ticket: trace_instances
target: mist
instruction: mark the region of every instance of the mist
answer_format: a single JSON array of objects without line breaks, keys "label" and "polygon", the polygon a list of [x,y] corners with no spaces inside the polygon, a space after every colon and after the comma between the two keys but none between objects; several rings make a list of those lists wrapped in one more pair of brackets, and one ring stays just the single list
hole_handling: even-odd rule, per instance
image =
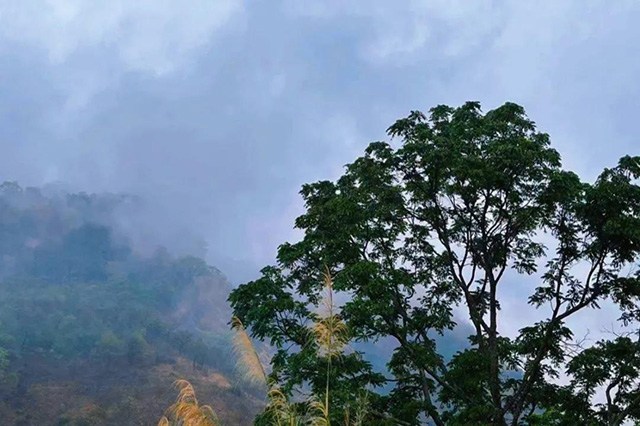
[{"label": "mist", "polygon": [[[638,116],[640,109],[640,2],[575,1],[501,2],[488,1],[345,1],[170,0],[0,0],[0,367],[0,412],[3,424],[114,424],[152,424],[175,399],[170,386],[177,377],[192,381],[228,424],[249,424],[264,407],[264,389],[244,381],[233,352],[228,320],[245,305],[229,306],[229,294],[244,287],[261,290],[261,268],[275,263],[279,245],[305,236],[293,223],[306,209],[299,191],[305,183],[337,179],[372,141],[391,141],[386,130],[399,118],[443,104],[455,107],[478,100],[484,113],[510,101],[520,105],[561,154],[564,168],[593,183],[602,169],[615,166],[622,155],[640,155]],[[524,327],[539,322],[541,313],[527,298],[544,279],[544,272],[528,275],[509,271],[501,288],[501,337],[516,338]],[[449,361],[474,345],[467,305],[451,306],[456,325],[436,337],[440,357]],[[576,337],[589,336],[589,343],[612,334],[621,309],[608,300],[596,316],[590,310],[567,321]],[[381,374],[392,374],[388,362],[404,346],[388,335],[354,342],[354,348]],[[266,336],[256,353],[268,360],[275,350]],[[316,299],[294,294],[294,299],[313,305]],[[555,383],[567,384],[570,376],[561,371]],[[354,293],[344,292],[335,299],[346,303]],[[399,380],[389,380],[384,391],[389,392]],[[541,272],[549,256],[538,258]]]},{"label": "mist", "polygon": [[439,103],[457,104],[469,99],[480,100],[487,109],[509,100],[522,104],[541,129],[550,133],[569,167],[587,175],[612,164],[620,154],[637,149],[638,130],[629,115],[638,110],[640,58],[636,20],[640,9],[633,3],[595,3],[587,9],[579,1],[533,8],[518,3],[501,7],[485,1],[464,8],[444,1],[424,6],[412,3],[397,7],[378,1],[365,8],[332,2],[279,2],[267,4],[249,1],[157,3],[152,8],[128,2],[44,2],[32,0],[17,8],[9,2],[0,3],[0,49],[4,59],[0,64],[0,180],[18,181],[23,186],[61,183],[73,191],[126,193],[141,199],[138,215],[127,214],[128,226],[139,234],[141,246],[166,245],[178,252],[204,254],[237,284],[255,276],[261,267],[273,261],[278,244],[298,238],[291,224],[302,209],[298,191],[302,183],[335,177],[370,141],[384,139],[386,127],[413,109],[425,110]]}]

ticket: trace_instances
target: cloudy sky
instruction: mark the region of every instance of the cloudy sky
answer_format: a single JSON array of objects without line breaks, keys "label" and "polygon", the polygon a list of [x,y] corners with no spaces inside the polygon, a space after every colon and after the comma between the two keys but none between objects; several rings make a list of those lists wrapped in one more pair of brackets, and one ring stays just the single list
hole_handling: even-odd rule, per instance
[{"label": "cloudy sky", "polygon": [[338,176],[342,165],[354,159],[370,141],[384,139],[386,127],[413,109],[425,110],[439,103],[457,105],[467,100],[481,100],[485,111],[510,100],[523,105],[542,130],[550,133],[567,166],[590,178],[625,154],[640,154],[640,25],[640,1],[537,1],[533,2],[459,1],[374,1],[107,0],[0,0],[0,180],[17,180],[25,186],[61,181],[78,190],[127,192],[142,195],[150,204],[148,220],[157,239],[169,241],[176,235],[197,234],[209,243],[209,260],[221,266],[235,282],[247,278],[272,259],[278,244],[297,235],[291,230],[293,218],[302,211],[298,191],[302,183]]}]

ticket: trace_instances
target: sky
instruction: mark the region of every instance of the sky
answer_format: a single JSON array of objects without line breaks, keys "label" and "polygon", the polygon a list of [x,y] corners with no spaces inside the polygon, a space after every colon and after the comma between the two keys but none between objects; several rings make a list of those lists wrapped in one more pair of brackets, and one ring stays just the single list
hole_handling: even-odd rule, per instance
[{"label": "sky", "polygon": [[212,0],[0,0],[0,180],[16,180],[24,186],[63,183],[76,190],[126,192],[142,196],[148,204],[143,216],[129,225],[156,241],[188,251],[187,237],[199,237],[207,243],[207,258],[237,283],[255,276],[259,268],[273,261],[278,244],[298,237],[292,227],[294,218],[303,212],[299,190],[303,183],[339,177],[343,165],[355,159],[369,142],[386,139],[385,128],[414,109],[425,111],[438,104],[458,105],[468,100],[478,100],[486,111],[508,101],[520,103],[562,154],[566,166],[589,180],[624,154],[640,154],[637,114],[640,108],[640,2],[632,1],[418,1]]}]

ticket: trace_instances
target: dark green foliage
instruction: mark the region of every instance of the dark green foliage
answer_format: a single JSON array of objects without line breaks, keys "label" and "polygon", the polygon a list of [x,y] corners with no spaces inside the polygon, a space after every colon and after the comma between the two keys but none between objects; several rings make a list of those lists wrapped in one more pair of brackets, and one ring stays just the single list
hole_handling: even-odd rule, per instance
[{"label": "dark green foliage", "polygon": [[[624,324],[636,324],[639,319],[640,276],[627,273],[640,255],[640,157],[623,157],[615,168],[606,169],[593,185],[562,169],[559,153],[550,146],[549,135],[537,131],[520,106],[508,103],[483,115],[478,103],[470,102],[458,108],[438,106],[428,116],[415,111],[389,128],[389,135],[402,141],[400,148],[381,141],[369,145],[364,155],[347,166],[344,175],[334,182],[324,181],[302,186],[306,212],[294,224],[305,233],[301,242],[280,245],[277,265],[264,268],[260,279],[241,286],[229,296],[234,312],[256,337],[277,346],[272,375],[288,391],[314,385],[324,373],[315,363],[315,348],[305,339],[305,325],[313,320],[321,289],[320,273],[326,265],[334,277],[334,288],[348,296],[341,312],[356,342],[392,337],[398,345],[387,364],[390,377],[377,376],[358,351],[350,354],[335,374],[336,388],[343,381],[348,391],[334,397],[337,407],[366,386],[371,392],[386,381],[393,386],[390,394],[372,398],[380,418],[391,416],[408,424],[417,424],[425,418],[438,425],[493,424],[619,424],[624,419],[638,419],[638,378],[630,373],[626,389],[614,385],[618,398],[606,406],[593,408],[593,386],[607,387],[617,379],[616,373],[579,368],[581,358],[593,357],[601,363],[586,362],[590,366],[616,362],[635,373],[639,370],[618,341],[577,354],[566,346],[574,337],[566,321],[578,312],[598,309],[598,303],[609,298],[621,308]],[[501,335],[499,287],[515,284],[519,275],[537,276],[540,283],[528,300],[531,305],[539,308],[539,322],[523,328],[513,340]],[[436,337],[455,329],[454,306],[462,305],[473,328],[469,347],[446,360]],[[567,367],[576,384],[570,387],[554,386],[548,380]]]}]

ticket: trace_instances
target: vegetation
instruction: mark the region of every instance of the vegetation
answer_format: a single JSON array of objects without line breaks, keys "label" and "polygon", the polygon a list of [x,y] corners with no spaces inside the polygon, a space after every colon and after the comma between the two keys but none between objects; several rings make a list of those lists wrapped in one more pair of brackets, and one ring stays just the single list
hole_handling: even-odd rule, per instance
[{"label": "vegetation", "polygon": [[0,187],[0,359],[0,416],[2,424],[62,426],[66,425],[153,424],[168,400],[166,389],[178,377],[190,378],[195,384],[208,383],[203,396],[214,397],[222,416],[237,423],[249,423],[259,404],[255,397],[232,386],[237,380],[226,322],[231,312],[225,303],[230,287],[220,272],[193,256],[175,257],[162,248],[147,256],[137,255],[126,235],[117,225],[117,210],[129,198],[107,194],[99,195],[48,193],[35,188],[24,189],[13,183],[6,183]]},{"label": "vegetation", "polygon": [[[310,394],[300,402],[292,402],[284,392],[268,377],[255,347],[241,321],[235,316],[231,320],[232,328],[236,331],[234,342],[239,364],[246,372],[245,377],[248,381],[260,383],[267,388],[267,402],[263,415],[256,420],[257,424],[284,426],[310,425],[317,426],[330,426],[332,417],[330,404],[331,386],[331,360],[342,358],[347,337],[347,328],[338,313],[338,307],[334,304],[332,279],[327,270],[324,276],[324,287],[325,293],[322,300],[322,309],[317,314],[312,328],[308,330],[308,334],[313,335],[321,357],[327,365],[327,374],[323,396]],[[184,425],[189,426],[213,426],[218,424],[217,418],[212,408],[208,406],[199,406],[193,388],[189,382],[180,379],[175,385],[180,389],[177,402],[168,409],[168,415],[161,418],[158,426]],[[342,424],[346,426],[361,426],[366,419],[368,406],[366,396],[356,398],[353,415],[347,408]]]},{"label": "vegetation", "polygon": [[[142,256],[118,222],[120,207],[132,201],[127,196],[75,194],[0,184],[0,417],[5,424],[62,426],[152,424],[169,403],[164,392],[170,382],[178,387],[178,397],[159,422],[161,426],[208,426],[226,424],[345,426],[376,425],[620,425],[640,420],[640,268],[640,157],[626,156],[590,183],[562,168],[559,154],[518,105],[506,104],[485,114],[475,102],[456,108],[438,106],[428,116],[416,111],[388,128],[395,143],[373,142],[339,179],[305,185],[301,191],[307,210],[294,224],[305,233],[299,242],[280,245],[276,265],[263,268],[260,278],[232,290],[220,272],[195,256],[173,256],[164,248]],[[597,311],[605,303],[618,309],[622,331],[589,345],[581,343],[571,322]],[[515,286],[537,318],[514,335],[505,332],[504,290]],[[236,357],[244,374],[237,374]],[[455,338],[467,334],[464,344]]]},{"label": "vegetation", "polygon": [[[619,425],[626,421],[640,421],[639,342],[636,335],[615,336],[585,349],[578,346],[568,320],[597,310],[604,300],[619,307],[622,325],[635,328],[639,319],[640,273],[636,268],[640,255],[640,157],[623,157],[615,167],[605,169],[593,183],[584,182],[574,173],[562,169],[559,154],[518,105],[508,103],[483,115],[478,103],[469,102],[458,108],[438,105],[427,116],[417,111],[389,127],[389,134],[402,142],[397,148],[386,142],[373,142],[336,182],[326,181],[305,185],[301,191],[307,210],[294,224],[305,233],[302,241],[280,245],[276,265],[263,268],[261,278],[236,288],[229,298],[235,314],[255,337],[275,347],[268,378],[289,400],[300,392],[315,395],[325,423],[342,424],[354,400],[365,391],[371,408],[366,424],[418,424],[425,421],[438,425],[557,425],[596,424]],[[392,338],[396,347],[387,361],[388,371],[376,371],[359,350],[347,351],[337,358],[325,349],[333,345],[331,325],[316,314],[323,301],[319,273],[325,265],[334,279],[333,289],[346,300],[340,311],[352,343]],[[538,320],[520,330],[517,336],[506,336],[500,317],[502,289],[530,282],[537,283],[526,301],[538,313]],[[473,326],[468,345],[450,357],[444,356],[436,336],[453,332],[459,322]],[[563,371],[571,381],[565,386],[554,380]],[[595,402],[599,389],[606,394],[606,402]],[[460,319],[453,314],[458,305],[466,315]],[[308,324],[316,323],[318,334],[308,333]]]},{"label": "vegetation", "polygon": [[185,380],[177,380],[174,385],[179,389],[179,394],[177,400],[168,410],[168,417],[163,416],[157,426],[171,426],[169,418],[173,419],[175,423],[185,426],[217,426],[219,421],[215,412],[209,405],[200,405],[196,397],[195,392],[191,384]]}]

